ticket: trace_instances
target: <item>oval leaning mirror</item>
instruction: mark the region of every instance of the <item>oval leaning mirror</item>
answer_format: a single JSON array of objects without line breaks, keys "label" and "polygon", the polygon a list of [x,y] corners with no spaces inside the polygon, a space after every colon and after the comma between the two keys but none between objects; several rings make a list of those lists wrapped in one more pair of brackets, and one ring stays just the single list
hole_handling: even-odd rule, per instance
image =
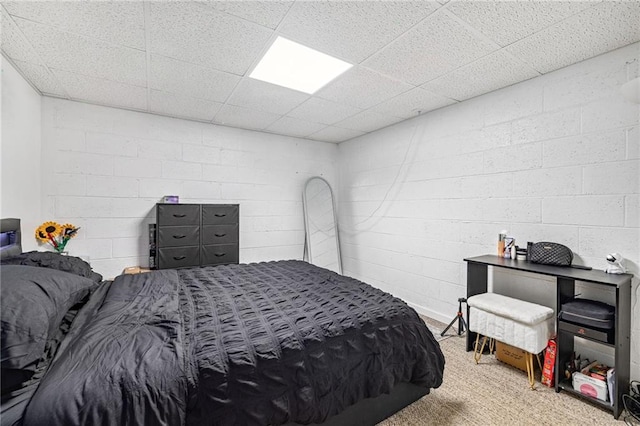
[{"label": "oval leaning mirror", "polygon": [[342,274],[342,268],[339,241],[337,221],[332,190],[328,182],[320,177],[313,177],[306,182],[303,192],[303,202],[305,225],[305,249],[307,261],[313,264]]}]

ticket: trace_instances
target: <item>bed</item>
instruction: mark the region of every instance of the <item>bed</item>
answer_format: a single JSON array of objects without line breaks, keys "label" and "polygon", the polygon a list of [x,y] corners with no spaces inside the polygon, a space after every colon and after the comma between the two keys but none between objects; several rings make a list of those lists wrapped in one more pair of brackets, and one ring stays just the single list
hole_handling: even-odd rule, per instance
[{"label": "bed", "polygon": [[[50,311],[44,347],[48,354],[17,366],[29,366],[29,378],[5,393],[5,347],[5,318],[3,313],[3,383],[2,424],[104,424],[227,425],[374,424],[441,385],[445,360],[438,344],[419,316],[402,301],[361,282],[296,260],[158,271],[134,275],[121,275],[111,282],[98,280],[87,264],[77,257],[78,271],[60,271],[51,266],[56,261],[34,262],[32,253],[2,259],[4,313],[6,279],[42,283],[55,274],[58,286],[74,295]],[[14,319],[13,328],[24,325]],[[65,328],[56,324],[66,318]]]}]

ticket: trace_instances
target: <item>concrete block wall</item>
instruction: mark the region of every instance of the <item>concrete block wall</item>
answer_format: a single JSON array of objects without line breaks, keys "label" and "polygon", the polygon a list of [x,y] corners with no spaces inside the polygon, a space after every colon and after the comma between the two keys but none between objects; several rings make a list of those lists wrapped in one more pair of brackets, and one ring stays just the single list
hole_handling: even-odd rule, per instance
[{"label": "concrete block wall", "polygon": [[301,259],[303,255],[304,227],[302,212],[302,188],[309,176],[322,176],[335,185],[337,145],[218,126],[44,97],[42,101],[42,146],[43,212],[41,220],[69,222],[81,227],[79,234],[68,246],[70,254],[89,257],[94,268],[106,277],[115,277],[126,267],[148,264],[148,224],[155,222],[155,204],[165,195],[179,195],[182,203],[240,203],[240,262],[286,259]]},{"label": "concrete block wall", "polygon": [[[41,117],[41,96],[27,83],[13,66],[0,55],[0,70],[1,115],[0,124],[1,131],[0,144],[0,218],[20,218],[22,230],[33,230],[40,225],[41,194],[41,173],[40,169],[41,141],[40,123]],[[35,238],[29,239],[25,234],[22,245],[24,250],[34,250],[37,246]],[[15,184],[19,177],[20,186]]]},{"label": "concrete block wall", "polygon": [[[632,377],[640,380],[640,292],[637,279],[640,262],[640,225],[638,207],[640,130],[639,125],[640,106],[624,100],[618,87],[640,74],[640,44],[635,44],[525,82],[428,113],[339,145],[339,213],[345,273],[368,282],[403,299],[427,315],[448,322],[456,314],[458,298],[466,295],[466,266],[462,258],[496,252],[497,234],[504,228],[523,246],[528,241],[555,241],[569,246],[577,255],[575,262],[603,270],[606,266],[605,256],[612,251],[622,253],[634,275],[632,307]],[[512,274],[507,280],[506,287],[517,288],[518,277]],[[520,292],[536,293],[526,279]],[[550,285],[542,280],[538,291],[543,297]],[[496,286],[506,280],[496,276]]]}]

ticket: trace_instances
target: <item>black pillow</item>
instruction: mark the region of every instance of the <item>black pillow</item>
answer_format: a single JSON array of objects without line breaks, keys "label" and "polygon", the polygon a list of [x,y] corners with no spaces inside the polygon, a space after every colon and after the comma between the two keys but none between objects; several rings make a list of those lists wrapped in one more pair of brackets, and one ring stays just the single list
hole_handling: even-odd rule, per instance
[{"label": "black pillow", "polygon": [[48,341],[57,337],[59,327],[68,311],[79,302],[86,298],[97,285],[94,280],[54,269],[19,265],[3,265],[0,271],[2,282],[0,297],[2,390],[3,395],[17,381],[23,381],[31,377],[36,370],[39,360],[43,358]]},{"label": "black pillow", "polygon": [[22,253],[16,256],[1,260],[3,265],[17,265],[36,266],[46,268],[50,268],[75,274],[84,277],[89,278],[97,282],[102,281],[102,276],[92,271],[91,266],[85,261],[78,257],[63,255],[53,252],[46,252],[33,251]]}]

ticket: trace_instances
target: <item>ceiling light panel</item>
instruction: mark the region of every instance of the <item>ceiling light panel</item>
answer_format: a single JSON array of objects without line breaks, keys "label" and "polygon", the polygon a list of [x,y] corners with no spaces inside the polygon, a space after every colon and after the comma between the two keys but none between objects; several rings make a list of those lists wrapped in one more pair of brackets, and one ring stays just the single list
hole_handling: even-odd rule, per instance
[{"label": "ceiling light panel", "polygon": [[315,50],[281,37],[278,37],[268,50],[250,75],[250,77],[259,80],[307,93],[312,94],[353,66],[348,63]]}]

